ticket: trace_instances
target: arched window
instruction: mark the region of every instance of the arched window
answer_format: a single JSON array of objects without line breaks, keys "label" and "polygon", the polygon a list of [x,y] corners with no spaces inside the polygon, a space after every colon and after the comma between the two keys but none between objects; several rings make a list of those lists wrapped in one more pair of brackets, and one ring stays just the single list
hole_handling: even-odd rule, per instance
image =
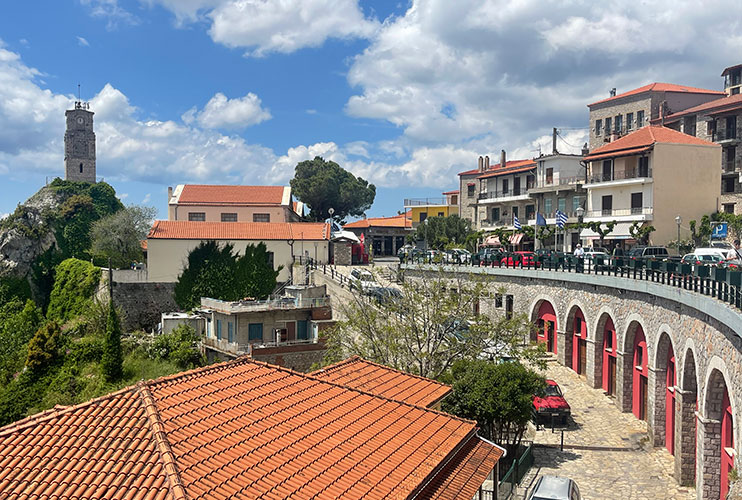
[{"label": "arched window", "polygon": [[79,169],[80,173],[83,173],[83,163],[80,163],[79,165]]}]

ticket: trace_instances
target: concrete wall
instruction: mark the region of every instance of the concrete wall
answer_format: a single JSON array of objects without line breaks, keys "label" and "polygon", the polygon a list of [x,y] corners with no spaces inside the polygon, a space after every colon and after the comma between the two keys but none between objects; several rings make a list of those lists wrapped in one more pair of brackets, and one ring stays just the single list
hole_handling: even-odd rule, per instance
[{"label": "concrete wall", "polygon": [[[176,282],[186,262],[189,252],[201,243],[201,240],[187,240],[149,239],[147,257],[148,279],[154,282]],[[268,252],[273,252],[274,266],[284,265],[278,277],[279,282],[287,281],[290,275],[290,269],[292,261],[292,248],[286,240],[269,240],[264,242]],[[328,259],[329,242],[325,240],[317,241],[296,240],[293,245],[293,255],[297,257],[306,254],[315,259],[320,263],[327,263]],[[257,244],[261,241],[233,240],[222,242],[232,244],[237,252],[242,253],[248,244]]]},{"label": "concrete wall", "polygon": [[[324,344],[323,343],[312,344],[292,346],[284,346],[254,349],[253,351],[252,358],[258,361],[281,366],[305,373],[311,371],[312,365],[317,364],[321,362],[326,351]],[[208,349],[206,351],[207,361],[210,363],[234,359],[238,356],[231,354]]]}]

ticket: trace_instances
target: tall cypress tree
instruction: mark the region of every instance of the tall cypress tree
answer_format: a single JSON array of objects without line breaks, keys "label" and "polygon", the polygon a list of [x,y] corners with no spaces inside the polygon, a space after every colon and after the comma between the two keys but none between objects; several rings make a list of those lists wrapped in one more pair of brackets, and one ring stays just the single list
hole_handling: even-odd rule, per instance
[{"label": "tall cypress tree", "polygon": [[121,378],[123,358],[121,346],[121,329],[119,319],[112,301],[110,301],[107,322],[103,353],[101,362],[105,378],[108,382],[112,382]]}]

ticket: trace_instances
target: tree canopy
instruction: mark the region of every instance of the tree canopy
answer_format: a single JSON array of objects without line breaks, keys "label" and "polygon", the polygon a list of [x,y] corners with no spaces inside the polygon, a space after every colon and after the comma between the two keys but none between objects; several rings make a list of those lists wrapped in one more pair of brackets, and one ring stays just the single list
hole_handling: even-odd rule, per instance
[{"label": "tree canopy", "polygon": [[451,215],[444,217],[429,217],[417,227],[415,231],[411,236],[412,241],[425,241],[429,248],[441,250],[450,245],[467,246],[475,246],[477,234],[472,230],[470,221],[455,215]]},{"label": "tree canopy", "polygon": [[532,397],[545,387],[545,378],[517,362],[502,363],[498,364],[482,360],[463,360],[455,362],[444,380],[452,384],[452,393],[442,403],[443,409],[460,417],[476,420],[486,438],[508,447],[509,452],[516,449],[522,438],[532,414]]},{"label": "tree canopy", "polygon": [[401,286],[398,298],[379,304],[366,295],[356,294],[350,303],[338,304],[345,319],[326,335],[327,350],[326,361],[331,362],[355,355],[404,371],[430,378],[439,378],[458,359],[474,359],[487,353],[495,357],[509,357],[537,361],[539,349],[528,342],[533,324],[524,316],[491,318],[478,312],[480,305],[496,299],[490,283],[470,277],[466,279],[450,279],[441,275],[423,280],[405,281]]},{"label": "tree canopy", "polygon": [[236,254],[232,244],[220,245],[214,241],[206,241],[201,243],[189,253],[186,266],[180,275],[175,286],[175,301],[184,311],[200,305],[200,298],[204,297],[232,301],[248,297],[259,299],[267,298],[276,287],[276,279],[282,267],[274,270],[264,243],[247,246],[243,255]]},{"label": "tree canopy", "polygon": [[314,221],[323,221],[330,217],[329,208],[334,209],[333,219],[342,223],[347,216],[360,217],[371,207],[375,198],[376,187],[360,177],[355,176],[333,161],[327,161],[318,156],[311,160],[307,160],[297,164],[294,177],[290,182],[293,194],[301,201],[307,204],[310,209],[308,218]]},{"label": "tree canopy", "polygon": [[96,258],[105,263],[110,257],[112,265],[119,267],[125,267],[134,262],[142,261],[143,255],[141,243],[146,236],[156,215],[156,209],[152,207],[131,205],[93,223],[91,230],[91,238],[92,244],[91,253]]}]

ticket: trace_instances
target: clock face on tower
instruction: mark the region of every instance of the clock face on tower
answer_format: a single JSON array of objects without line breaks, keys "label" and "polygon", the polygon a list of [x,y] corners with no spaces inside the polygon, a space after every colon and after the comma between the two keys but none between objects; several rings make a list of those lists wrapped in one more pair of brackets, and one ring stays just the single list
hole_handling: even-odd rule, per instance
[{"label": "clock face on tower", "polygon": [[79,116],[78,116],[76,120],[76,121],[79,127],[80,126],[84,125],[85,120],[84,119],[83,117]]}]

